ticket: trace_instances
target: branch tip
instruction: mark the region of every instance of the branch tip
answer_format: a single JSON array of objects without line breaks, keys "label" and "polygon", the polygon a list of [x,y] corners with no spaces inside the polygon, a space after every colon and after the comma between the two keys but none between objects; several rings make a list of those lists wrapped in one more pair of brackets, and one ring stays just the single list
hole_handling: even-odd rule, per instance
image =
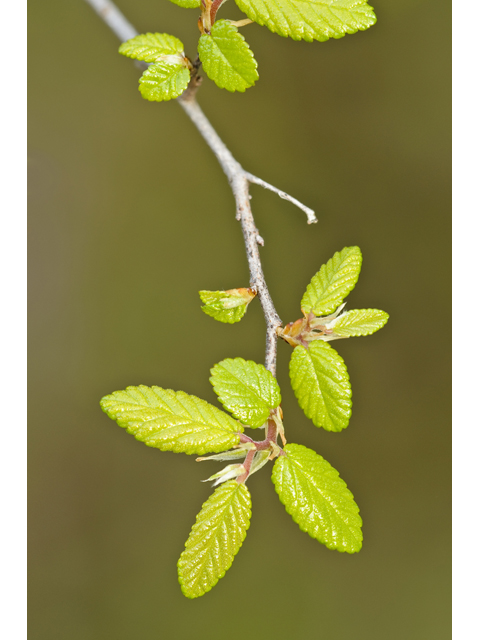
[{"label": "branch tip", "polygon": [[258,185],[277,194],[281,198],[290,202],[305,212],[307,216],[307,224],[318,223],[314,210],[313,210],[285,192],[268,183],[262,179],[248,172],[245,172],[245,176],[249,183]]}]

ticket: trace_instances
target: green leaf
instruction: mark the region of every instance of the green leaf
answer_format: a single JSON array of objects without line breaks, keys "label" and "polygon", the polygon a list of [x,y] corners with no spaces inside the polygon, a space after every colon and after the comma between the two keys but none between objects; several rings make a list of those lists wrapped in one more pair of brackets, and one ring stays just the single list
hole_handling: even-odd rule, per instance
[{"label": "green leaf", "polygon": [[335,469],[321,456],[312,450],[297,444],[287,444],[284,450],[287,455],[278,457],[273,467],[272,478],[277,493],[286,510],[301,529],[330,549],[335,549],[341,552],[354,553],[361,550],[363,537],[361,529],[362,520],[352,494]]},{"label": "green leaf", "polygon": [[211,317],[220,322],[232,324],[238,322],[242,319],[245,314],[247,310],[247,304],[242,304],[232,309],[219,309],[212,306],[206,305],[201,307],[202,311],[207,315]]},{"label": "green leaf", "polygon": [[213,291],[203,290],[199,292],[200,297],[205,306],[201,307],[203,312],[221,322],[232,324],[241,320],[246,312],[248,304],[255,297],[256,292],[249,288],[241,288],[223,291]]},{"label": "green leaf", "polygon": [[308,349],[300,345],[294,348],[290,362],[290,376],[292,387],[300,405],[306,415],[318,427],[337,432],[347,427],[351,414],[351,388],[348,373],[343,360],[337,352],[328,344],[322,341],[314,341],[309,344]]},{"label": "green leaf", "polygon": [[226,20],[218,20],[212,27],[210,35],[204,33],[200,38],[198,49],[199,56],[206,74],[211,79],[221,88],[225,88],[229,91],[237,91],[244,92],[246,88],[253,86],[258,77],[257,68],[257,63],[247,43],[236,27]]},{"label": "green leaf", "polygon": [[159,33],[145,33],[137,36],[127,41],[120,46],[119,53],[128,57],[151,63],[157,61],[161,56],[181,54],[183,57],[184,46],[182,42],[172,35]]},{"label": "green leaf", "polygon": [[314,40],[325,41],[332,37],[337,39],[343,37],[346,33],[351,34],[368,29],[376,23],[376,17],[372,7],[368,5],[366,0],[235,0],[240,9],[252,20],[261,25],[265,25],[273,32],[285,37],[289,36],[295,40],[305,40],[310,42]]},{"label": "green leaf", "polygon": [[182,592],[189,598],[196,598],[211,590],[231,566],[234,558],[244,541],[251,517],[251,499],[247,487],[232,480],[218,487],[203,505],[189,536],[178,562],[178,574]]},{"label": "green leaf", "polygon": [[354,287],[359,277],[362,261],[362,255],[360,249],[355,247],[345,247],[341,252],[337,252],[313,277],[306,290],[301,302],[301,309],[306,314],[313,312],[317,317],[329,314],[336,310],[343,300]]},{"label": "green leaf", "polygon": [[238,432],[243,432],[243,427],[227,414],[199,398],[180,391],[176,392],[155,386],[151,387],[141,385],[128,387],[123,391],[117,391],[103,398],[100,403],[102,410],[137,439],[143,442],[148,446],[157,448],[163,451],[201,455],[208,452],[224,452],[240,442]]},{"label": "green leaf", "polygon": [[164,61],[152,64],[144,72],[139,81],[139,87],[142,97],[150,101],[167,101],[175,98],[182,94],[189,84],[190,78],[190,72],[180,60],[177,56],[172,56],[172,61]]},{"label": "green leaf", "polygon": [[186,8],[195,8],[200,7],[201,1],[202,0],[169,0],[173,3],[181,7]]},{"label": "green leaf", "polygon": [[335,334],[342,337],[361,336],[370,335],[382,328],[388,320],[389,316],[385,311],[373,309],[362,309],[358,310],[351,310],[341,315],[328,325],[333,329]]},{"label": "green leaf", "polygon": [[281,402],[281,396],[278,384],[274,377],[263,365],[250,361],[246,361],[241,358],[226,359],[215,365],[211,370],[212,376],[210,380],[221,403],[227,409],[239,420],[253,428],[261,427],[270,415],[270,410],[278,407]]}]

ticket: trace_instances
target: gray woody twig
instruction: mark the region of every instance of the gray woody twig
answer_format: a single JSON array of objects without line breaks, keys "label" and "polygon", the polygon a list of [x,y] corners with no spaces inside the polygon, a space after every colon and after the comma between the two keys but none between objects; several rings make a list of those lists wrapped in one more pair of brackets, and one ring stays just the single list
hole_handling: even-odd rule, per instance
[{"label": "gray woody twig", "polygon": [[316,223],[317,221],[314,210],[306,206],[302,203],[285,192],[266,182],[262,179],[257,177],[250,173],[245,172],[247,178],[250,183],[259,185],[266,189],[271,191],[277,194],[281,198],[287,200],[305,212],[307,216],[307,220],[308,224]]},{"label": "gray woody twig", "polygon": [[[313,211],[289,195],[247,172],[243,168],[233,156],[216,132],[196,101],[195,92],[187,90],[177,101],[191,120],[217,158],[229,181],[236,202],[236,216],[242,226],[250,274],[250,286],[256,290],[263,310],[267,327],[265,365],[275,377],[276,371],[277,337],[275,329],[283,324],[276,311],[265,281],[259,253],[258,244],[264,245],[256,227],[250,205],[249,183],[255,183],[278,194],[282,198],[288,200],[306,212],[308,223],[317,222]],[[138,33],[111,0],[86,0],[122,42],[135,37]]]}]

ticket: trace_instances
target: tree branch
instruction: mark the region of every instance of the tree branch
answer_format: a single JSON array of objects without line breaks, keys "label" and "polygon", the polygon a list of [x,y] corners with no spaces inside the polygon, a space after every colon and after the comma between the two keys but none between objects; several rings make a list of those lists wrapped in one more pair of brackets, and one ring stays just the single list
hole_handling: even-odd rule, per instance
[{"label": "tree branch", "polygon": [[[229,181],[236,202],[236,218],[241,222],[250,274],[250,287],[256,290],[263,310],[267,327],[266,340],[265,366],[275,377],[276,373],[277,339],[276,328],[283,324],[277,313],[267,287],[262,268],[258,246],[263,244],[263,240],[259,234],[255,224],[250,204],[249,183],[255,183],[275,192],[281,197],[288,200],[307,213],[308,223],[317,222],[313,211],[284,192],[245,171],[220,138],[194,98],[198,84],[194,78],[194,86],[179,97],[177,101],[191,120],[217,158]],[[139,34],[118,9],[111,0],[86,0],[122,42],[134,37]]]},{"label": "tree branch", "polygon": [[250,273],[250,287],[256,290],[263,310],[267,327],[265,365],[275,376],[276,372],[276,362],[277,340],[276,328],[283,324],[276,311],[265,281],[259,253],[258,244],[262,242],[255,224],[251,210],[248,183],[245,171],[235,159],[218,135],[206,117],[194,98],[191,99],[178,99],[179,103],[192,121],[217,158],[229,181],[236,203],[236,218],[241,222]]},{"label": "tree branch", "polygon": [[109,0],[86,0],[97,13],[116,35],[123,42],[136,36],[138,33],[116,6],[114,3]]}]

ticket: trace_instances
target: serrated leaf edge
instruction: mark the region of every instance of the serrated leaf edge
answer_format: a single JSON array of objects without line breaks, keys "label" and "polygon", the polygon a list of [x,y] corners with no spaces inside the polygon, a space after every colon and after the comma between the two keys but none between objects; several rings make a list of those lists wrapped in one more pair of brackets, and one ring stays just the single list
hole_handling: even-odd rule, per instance
[{"label": "serrated leaf edge", "polygon": [[[209,587],[200,594],[196,595],[189,594],[182,578],[180,571],[182,565],[181,561],[194,528],[197,525],[199,516],[201,515],[204,508],[213,497],[215,492],[204,502],[200,511],[192,528],[186,543],[185,544],[185,549],[182,553],[177,563],[178,577],[181,589],[183,594],[190,599],[194,599],[206,594],[224,577],[226,573],[231,567],[235,558],[242,546],[247,534],[248,529],[250,528],[252,513],[252,504],[251,495],[248,489],[244,483],[237,483],[235,479],[217,488],[216,491],[234,483],[237,485],[236,489],[242,491],[246,491],[245,497],[248,501],[248,507],[246,513],[247,521],[241,535],[241,539],[235,551],[232,555],[229,564],[225,567],[223,571]],[[232,492],[230,503],[234,498],[237,492]],[[226,510],[227,505],[223,506]]]},{"label": "serrated leaf edge", "polygon": [[[349,336],[341,336],[342,338],[353,337],[360,337],[372,335],[381,329],[385,326],[389,319],[389,314],[383,310],[367,308],[368,309],[351,309],[340,315],[332,321],[327,325],[329,329],[333,329],[334,333],[337,324],[341,323],[341,320],[350,314],[357,312],[377,312],[385,315],[382,318],[383,323],[379,326],[367,331],[368,332],[353,334]],[[367,324],[369,323],[368,316],[363,322]],[[348,329],[349,325],[347,325],[343,328]]]},{"label": "serrated leaf edge", "polygon": [[[298,390],[302,388],[302,386],[295,388],[293,386],[291,370],[291,364],[297,349],[302,350],[309,353],[311,345],[319,344],[320,341],[314,341],[307,347],[298,344],[294,349],[291,355],[289,373],[291,385],[300,407],[306,416],[306,417],[310,419],[316,427],[325,429],[326,431],[338,433],[348,427],[352,413],[352,401],[351,403],[352,393],[349,374],[345,362],[338,352],[330,345],[322,341],[321,344],[326,346],[333,351],[340,360],[343,365],[342,370],[349,385],[350,391],[348,396],[350,400],[350,405],[349,414],[347,418],[347,424],[339,429],[330,429],[316,422],[312,416],[311,411],[307,412],[300,404],[300,399],[298,395]],[[322,400],[325,394],[320,389],[320,385],[317,383]],[[314,379],[317,379],[316,374]],[[332,419],[329,420],[333,423]]]},{"label": "serrated leaf edge", "polygon": [[[326,263],[322,264],[319,270],[312,276],[302,297],[301,304],[301,309],[305,316],[312,313],[320,317],[332,313],[335,309],[347,296],[354,289],[359,278],[363,261],[363,256],[359,247],[355,245],[352,245],[334,253],[334,254]],[[309,308],[303,304],[307,294],[312,298],[315,293],[315,287],[314,280],[320,277],[323,269],[325,273],[329,264],[333,262],[336,258],[339,259],[345,250],[350,250],[349,256],[344,259],[343,262],[347,261],[352,255],[358,251],[359,257],[358,271],[352,280],[345,294],[338,296],[330,304],[323,308],[318,309],[319,299]],[[335,272],[339,273],[342,267]],[[313,290],[313,294],[308,293]]]},{"label": "serrated leaf edge", "polygon": [[[296,520],[293,513],[292,514],[293,508],[283,499],[279,489],[273,480],[274,472],[278,462],[279,464],[282,457],[278,457],[273,466],[271,479],[280,501],[284,506],[286,511],[291,517],[294,523],[299,527],[301,531],[308,534],[313,539],[319,542],[330,550],[334,550],[343,553],[347,553],[351,555],[360,551],[363,545],[363,531],[360,529],[361,538],[359,542],[359,549],[351,551],[332,546],[320,540],[303,525]],[[350,494],[354,503],[358,509],[357,514],[360,520],[360,527],[364,524],[359,513],[359,509],[353,494],[340,476],[339,472],[322,456],[320,456],[324,461],[328,463],[337,474],[337,478],[341,479],[345,484],[345,488]],[[285,456],[290,459],[291,464],[295,463],[288,455],[288,450],[284,450]],[[308,448],[303,445],[295,445],[297,446],[301,446],[315,453],[314,450]],[[343,520],[338,511],[334,508],[335,511],[341,520]],[[353,538],[357,537],[352,533]],[[288,443],[292,445],[297,443]],[[307,477],[307,473],[303,474]],[[303,472],[303,469],[299,469]]]},{"label": "serrated leaf edge", "polygon": [[[212,38],[212,40],[216,45],[219,52],[225,61],[226,64],[239,76],[246,86],[241,88],[237,87],[233,88],[228,87],[225,83],[221,83],[209,74],[209,60],[202,60],[203,67],[206,74],[219,88],[223,88],[231,92],[237,91],[243,94],[247,88],[253,87],[259,78],[258,69],[258,64],[250,47],[244,36],[239,32],[237,27],[230,20],[218,20],[212,27],[211,33],[205,33],[201,35],[200,42],[204,38]],[[245,50],[249,55],[254,64],[254,69],[256,77],[251,84],[244,78],[228,59],[220,48],[216,41],[216,35],[214,31],[215,27],[221,23],[224,23],[232,28],[231,33],[238,35],[246,46]],[[199,50],[200,59],[202,57]]]},{"label": "serrated leaf edge", "polygon": [[[262,365],[251,360],[246,360],[240,357],[235,358],[227,358],[214,365],[210,370],[211,376],[209,380],[222,406],[233,415],[235,419],[240,420],[243,419],[238,417],[235,411],[228,407],[224,402],[217,391],[214,381],[214,368],[223,364],[222,363],[230,361],[234,362],[239,361],[245,364],[255,364],[254,371],[256,371],[256,367],[262,367],[267,373],[271,375],[276,384],[276,388],[280,398],[279,402],[273,407],[269,406],[268,402],[260,397],[266,408],[261,412],[265,415],[263,419],[259,419],[252,424],[248,423],[244,419],[242,423],[251,428],[259,428],[264,424],[270,414],[270,410],[277,408],[281,403],[282,398],[280,389],[276,378]],[[232,377],[236,378],[241,385],[248,388],[252,393],[253,395],[257,395],[256,391],[251,389],[246,383],[233,374],[227,369],[223,367]]]},{"label": "serrated leaf edge", "polygon": [[[188,455],[202,455],[208,452],[218,452],[225,451],[239,443],[239,436],[244,430],[242,423],[217,407],[198,397],[180,390],[176,391],[155,386],[149,387],[145,385],[130,385],[126,389],[115,391],[103,397],[100,401],[100,407],[105,414],[138,441],[150,447],[163,451],[170,451],[176,453],[184,453]],[[211,429],[218,432],[218,438],[224,432],[226,438],[230,433],[232,437],[236,436],[236,441],[232,441],[225,445],[208,448],[209,443],[204,443],[202,451],[199,447],[192,451],[178,450],[166,443],[161,446],[157,444],[152,444],[137,436],[134,429],[121,418],[121,412],[117,413],[112,412],[108,403],[129,404],[138,408],[132,411],[151,408],[163,411],[159,406],[134,404],[116,399],[115,394],[135,391],[143,396],[147,400],[143,390],[145,388],[154,392],[155,388],[174,396],[173,400],[181,406],[190,418],[192,422],[204,426],[206,430]],[[216,425],[199,422],[197,418],[192,417],[190,409],[181,401],[185,398],[193,403],[194,407],[206,422],[204,411],[212,412]],[[227,421],[235,423],[235,428],[223,427],[217,417],[217,413],[226,417]],[[182,417],[175,413],[163,410],[169,417]],[[157,420],[159,418],[153,418],[142,421],[142,427],[151,421]],[[167,431],[181,425],[172,425],[158,431]],[[159,397],[159,401],[169,407],[167,400]]]}]

